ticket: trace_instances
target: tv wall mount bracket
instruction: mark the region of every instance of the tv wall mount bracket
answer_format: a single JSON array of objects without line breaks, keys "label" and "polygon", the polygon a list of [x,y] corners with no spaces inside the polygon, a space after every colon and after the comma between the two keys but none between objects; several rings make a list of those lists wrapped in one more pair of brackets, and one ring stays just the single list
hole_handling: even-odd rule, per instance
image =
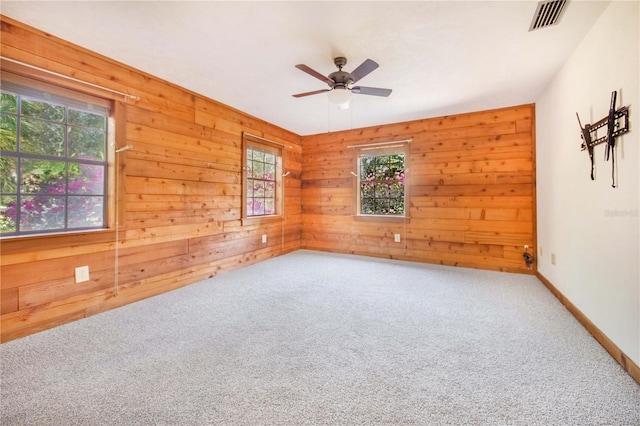
[{"label": "tv wall mount bracket", "polygon": [[[602,143],[606,143],[605,156],[605,161],[611,159],[612,165],[612,187],[616,188],[615,158],[616,138],[628,132],[629,132],[629,106],[624,106],[617,109],[615,108],[617,92],[613,91],[608,115],[600,120],[592,124],[587,124],[583,127],[577,112],[576,114],[581,130],[581,140],[582,138],[581,150],[587,150],[591,161],[591,180],[595,180],[595,170],[594,147]],[[598,130],[602,128],[606,128],[606,134],[598,137]]]}]

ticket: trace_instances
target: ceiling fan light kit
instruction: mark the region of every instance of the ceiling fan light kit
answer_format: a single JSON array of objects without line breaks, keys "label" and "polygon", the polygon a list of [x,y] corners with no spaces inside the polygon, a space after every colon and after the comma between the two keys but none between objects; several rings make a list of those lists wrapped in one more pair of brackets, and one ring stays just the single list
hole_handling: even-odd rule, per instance
[{"label": "ceiling fan light kit", "polygon": [[344,87],[333,87],[335,88],[327,92],[327,96],[330,103],[335,104],[340,109],[349,109],[350,101],[352,96],[352,92]]},{"label": "ceiling fan light kit", "polygon": [[351,73],[341,70],[347,63],[346,57],[335,57],[334,64],[338,67],[338,71],[333,72],[326,77],[304,64],[299,64],[295,67],[327,84],[330,88],[295,94],[291,96],[296,97],[303,97],[326,92],[329,100],[332,104],[336,104],[341,109],[345,109],[349,108],[349,104],[353,93],[358,94],[388,97],[393,90],[389,89],[359,86],[351,86],[380,66],[372,59],[367,59]]}]

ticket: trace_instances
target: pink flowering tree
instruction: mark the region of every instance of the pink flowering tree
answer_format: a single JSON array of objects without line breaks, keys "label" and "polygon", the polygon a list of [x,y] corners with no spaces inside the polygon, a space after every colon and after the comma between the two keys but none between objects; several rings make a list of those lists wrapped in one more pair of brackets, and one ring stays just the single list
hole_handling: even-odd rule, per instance
[{"label": "pink flowering tree", "polygon": [[405,192],[405,172],[404,155],[400,154],[395,155],[371,156],[363,156],[360,160],[360,181],[361,213],[375,215],[405,215],[404,196]]},{"label": "pink flowering tree", "polygon": [[246,205],[247,216],[254,216],[271,215],[276,213],[276,156],[271,153],[266,153],[259,150],[249,149],[247,154],[247,190]]},{"label": "pink flowering tree", "polygon": [[104,221],[104,198],[106,165],[104,161],[106,149],[106,116],[89,112],[77,110],[44,101],[22,98],[18,95],[2,93],[0,124],[0,146],[3,154],[0,161],[0,233],[49,231],[82,228],[101,227]]}]

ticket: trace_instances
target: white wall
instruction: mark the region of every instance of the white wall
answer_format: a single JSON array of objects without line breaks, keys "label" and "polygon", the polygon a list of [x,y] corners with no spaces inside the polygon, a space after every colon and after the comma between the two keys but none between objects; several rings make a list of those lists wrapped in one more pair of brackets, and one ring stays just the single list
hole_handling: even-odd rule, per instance
[{"label": "white wall", "polygon": [[[630,358],[640,366],[640,235],[639,231],[640,165],[640,1],[614,1],[608,7],[536,103],[537,219],[539,272],[553,284]],[[608,115],[611,93],[618,90],[617,106],[630,105],[631,131],[617,140],[617,165],[618,188],[611,188],[611,162],[604,162],[604,145],[595,147],[596,181],[590,181],[590,164],[587,152],[580,150],[581,139],[576,115],[578,111],[583,124],[592,123]],[[556,254],[556,265],[551,264],[551,253]]]}]

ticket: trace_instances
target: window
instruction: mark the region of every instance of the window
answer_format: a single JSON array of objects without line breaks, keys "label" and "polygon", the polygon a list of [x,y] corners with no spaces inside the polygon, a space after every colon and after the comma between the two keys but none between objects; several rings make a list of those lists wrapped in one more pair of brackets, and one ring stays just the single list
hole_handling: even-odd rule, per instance
[{"label": "window", "polygon": [[358,216],[374,216],[405,217],[406,213],[405,167],[407,156],[405,148],[401,146],[392,148],[361,149],[358,155]]},{"label": "window", "polygon": [[245,134],[243,137],[244,157],[243,180],[243,219],[266,217],[280,216],[282,207],[282,146]]},{"label": "window", "polygon": [[0,236],[11,236],[48,233],[62,233],[81,230],[106,228],[108,160],[107,162],[109,102],[104,100],[72,92],[37,82],[30,86],[31,79],[18,78],[21,84],[3,78],[0,105]]}]

